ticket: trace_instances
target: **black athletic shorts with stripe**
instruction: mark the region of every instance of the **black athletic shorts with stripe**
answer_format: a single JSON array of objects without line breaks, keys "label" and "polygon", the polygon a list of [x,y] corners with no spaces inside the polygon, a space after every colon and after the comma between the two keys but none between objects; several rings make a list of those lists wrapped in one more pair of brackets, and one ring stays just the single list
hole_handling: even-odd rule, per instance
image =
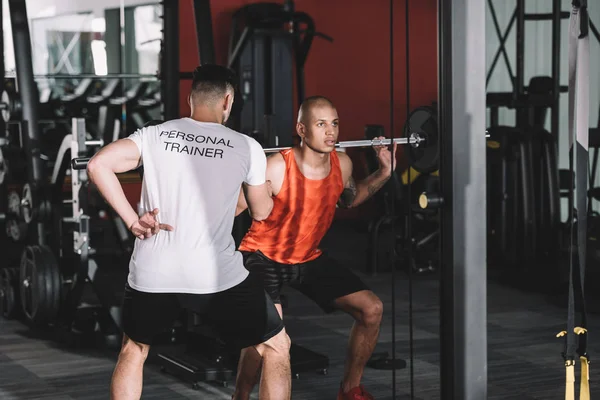
[{"label": "black athletic shorts with stripe", "polygon": [[260,279],[251,273],[243,282],[227,290],[212,294],[152,293],[138,291],[126,285],[123,304],[122,319],[124,333],[134,341],[151,345],[155,337],[171,328],[183,309],[197,313],[206,318],[217,331],[219,338],[228,345],[239,349],[263,343],[279,333],[285,327],[272,301],[263,288]]},{"label": "black athletic shorts with stripe", "polygon": [[242,251],[245,267],[252,273],[261,279],[265,290],[276,304],[281,304],[280,292],[283,285],[288,285],[302,293],[315,302],[324,312],[329,313],[335,311],[334,301],[338,298],[364,290],[369,290],[368,286],[348,268],[341,265],[324,253],[314,260],[299,264],[282,264],[269,259],[261,251],[251,252]]}]

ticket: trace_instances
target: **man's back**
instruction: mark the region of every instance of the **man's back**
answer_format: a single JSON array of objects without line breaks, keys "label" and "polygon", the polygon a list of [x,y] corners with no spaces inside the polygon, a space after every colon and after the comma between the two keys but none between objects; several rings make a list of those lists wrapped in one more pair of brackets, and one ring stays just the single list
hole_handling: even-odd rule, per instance
[{"label": "man's back", "polygon": [[242,264],[241,255],[235,251],[235,245],[231,234],[238,194],[243,181],[255,186],[264,183],[265,156],[261,147],[255,140],[229,129],[219,123],[197,121],[190,118],[183,118],[140,130],[130,136],[139,148],[144,169],[141,200],[142,213],[159,208],[158,220],[176,228],[173,232],[163,231],[147,240],[137,240],[130,264],[129,284],[136,289],[151,292],[169,292],[210,293],[224,290],[241,282],[248,275]]}]

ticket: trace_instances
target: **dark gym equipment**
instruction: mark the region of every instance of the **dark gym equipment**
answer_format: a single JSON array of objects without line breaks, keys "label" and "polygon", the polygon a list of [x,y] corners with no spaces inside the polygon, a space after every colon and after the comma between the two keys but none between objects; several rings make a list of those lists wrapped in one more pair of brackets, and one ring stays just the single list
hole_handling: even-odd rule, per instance
[{"label": "dark gym equipment", "polygon": [[162,353],[158,354],[158,356],[162,371],[178,377],[183,380],[192,384],[192,389],[198,390],[200,382],[217,382],[224,386],[227,386],[227,382],[235,376],[234,370],[223,365],[220,359],[213,361],[208,360],[193,354],[189,354],[187,351],[177,355]]},{"label": "dark gym equipment", "polygon": [[[16,275],[11,268],[1,271],[2,315],[11,319],[20,309],[32,327],[50,327],[65,340],[87,337],[103,340],[104,344],[119,345],[121,291],[124,285],[128,259],[121,256],[115,258],[103,248],[108,227],[115,228],[117,240],[125,252],[130,238],[109,219],[97,214],[103,211],[104,202],[88,189],[86,172],[70,169],[71,158],[92,156],[95,149],[120,137],[123,130],[119,124],[120,114],[125,105],[128,117],[143,114],[143,124],[164,103],[167,118],[179,117],[178,85],[180,79],[190,79],[191,73],[180,73],[178,63],[178,6],[172,2],[164,2],[164,38],[160,72],[146,77],[138,74],[111,74],[103,77],[83,74],[73,76],[69,75],[37,76],[42,79],[65,80],[65,90],[58,90],[61,94],[53,94],[53,89],[43,85],[44,92],[39,94],[31,66],[31,48],[24,1],[15,0],[10,3],[11,18],[17,63],[17,78],[3,80],[1,109],[3,116],[1,123],[10,122],[7,130],[2,127],[0,138],[0,218],[7,235],[1,240],[12,240],[16,245],[3,252],[3,258],[10,266],[15,252],[15,265],[20,264]],[[40,126],[36,108],[42,103],[53,104],[61,109],[44,113],[44,130]],[[126,79],[144,79],[129,85],[122,98],[115,96]],[[65,116],[84,116],[98,120],[97,128],[80,118],[69,122]],[[78,83],[74,90],[66,90],[74,82]],[[161,84],[167,88],[161,97]],[[65,184],[70,178],[71,190]],[[199,15],[206,8],[199,7]]]},{"label": "dark gym equipment", "polygon": [[519,268],[529,265],[533,265],[536,245],[535,236],[536,227],[535,205],[532,191],[533,187],[533,167],[531,159],[523,132],[517,128],[505,127],[492,127],[487,130],[491,134],[487,145],[488,175],[487,181],[495,183],[487,186],[488,190],[488,203],[490,211],[488,215],[488,248],[490,260],[499,259],[500,265],[513,266]]},{"label": "dark gym equipment", "polygon": [[427,145],[422,147],[407,147],[407,155],[410,161],[410,165],[417,171],[425,174],[435,172],[439,167],[439,153],[437,113],[437,107],[433,106],[423,106],[412,111],[408,117],[404,129],[404,136],[409,137],[412,133],[416,133],[425,139]]},{"label": "dark gym equipment", "polygon": [[0,270],[0,315],[6,319],[14,319],[19,315],[20,311],[19,277],[19,272],[18,268],[4,268]]},{"label": "dark gym equipment", "polygon": [[[439,193],[439,178],[430,174],[437,170],[439,163],[439,137],[437,121],[437,109],[435,105],[419,107],[411,112],[404,126],[405,137],[413,132],[427,139],[419,149],[412,146],[404,146],[410,158],[413,171],[409,184],[407,171],[401,177],[397,171],[393,174],[392,178],[375,196],[375,200],[378,204],[378,209],[384,210],[383,214],[369,223],[369,244],[367,250],[368,272],[375,274],[390,266],[392,257],[397,260],[399,264],[417,274],[427,274],[435,271],[439,262],[438,251],[439,224],[437,211],[425,210],[417,205],[419,194],[424,192],[431,193]],[[366,125],[365,130],[365,138],[369,139],[386,135],[382,125]],[[366,151],[365,156],[369,173],[375,172],[379,166],[373,151]],[[408,223],[407,206],[411,207],[413,223],[412,231],[415,235],[408,236]],[[387,229],[393,223],[402,228],[396,232],[396,237],[389,237],[390,233]],[[412,246],[411,260],[405,258],[407,246]],[[411,185],[411,198],[408,197],[408,185]],[[391,203],[393,198],[397,204],[394,208]],[[395,255],[390,253],[394,247]],[[391,240],[394,246],[389,246]]]},{"label": "dark gym equipment", "polygon": [[23,111],[23,119],[26,129],[23,133],[23,146],[28,164],[28,181],[37,187],[45,184],[45,176],[43,162],[38,156],[39,149],[37,145],[40,139],[39,128],[37,87],[33,78],[33,72],[30,34],[27,19],[25,0],[14,0],[9,2],[10,16],[15,56],[17,75],[17,80]]},{"label": "dark gym equipment", "polygon": [[[316,31],[313,19],[306,13],[294,11],[293,1],[287,1],[286,4],[268,3],[249,4],[234,12],[230,37],[228,65],[237,71],[240,82],[239,86],[244,105],[239,120],[235,125],[238,130],[254,137],[265,147],[291,146],[294,122],[294,100],[292,95],[295,84],[297,95],[297,107],[304,99],[304,66],[314,37],[319,36],[331,41],[332,39]],[[295,67],[296,76],[295,83],[293,73]]]},{"label": "dark gym equipment", "polygon": [[[539,76],[531,79],[525,92],[517,100],[503,93],[488,93],[487,104],[492,116],[492,125],[489,129],[490,139],[487,144],[488,192],[488,260],[505,282],[543,290],[553,290],[558,277],[551,273],[569,249],[562,239],[564,227],[560,219],[560,201],[564,187],[568,189],[568,173],[558,170],[556,134],[544,130],[548,112],[552,110],[554,82],[551,77]],[[516,127],[498,126],[497,117],[500,107],[516,108],[518,118]]]},{"label": "dark gym equipment", "polygon": [[[215,382],[227,386],[227,380],[235,376],[239,359],[239,350],[226,347],[216,336],[211,329],[210,321],[203,321],[198,315],[192,314],[187,317],[188,324],[187,347],[184,351],[166,351],[158,354],[160,364],[164,371],[179,377],[192,384],[192,387],[197,388],[197,383],[201,381]],[[329,366],[329,358],[292,342],[290,350],[290,360],[292,376],[299,380],[303,373],[314,373],[327,374]],[[283,298],[281,304],[285,304]]]},{"label": "dark gym equipment", "polygon": [[62,281],[58,264],[51,250],[45,246],[34,245],[26,247],[22,257],[20,269],[20,292],[23,309],[27,318],[36,325],[44,325],[56,321],[60,306]]},{"label": "dark gym equipment", "polygon": [[[487,93],[487,106],[490,110],[492,140],[488,144],[488,253],[490,265],[502,268],[497,272],[511,283],[526,287],[550,289],[554,286],[552,279],[558,279],[551,272],[569,249],[565,247],[562,238],[564,227],[560,220],[560,207],[561,189],[568,182],[563,182],[564,171],[558,171],[559,103],[560,94],[568,91],[568,87],[560,85],[560,61],[567,56],[560,54],[561,20],[570,18],[570,12],[561,12],[561,1],[552,0],[552,12],[547,14],[536,14],[526,13],[526,0],[518,0],[512,17],[504,32],[501,31],[492,1],[488,0],[488,6],[500,44],[487,74],[487,83],[489,83],[500,56],[503,56],[512,87],[510,91]],[[552,28],[551,76],[535,76],[525,86],[525,25],[527,21],[550,21]],[[513,71],[504,45],[514,24],[516,28],[516,71]],[[499,127],[499,109],[503,107],[516,110],[516,127]],[[550,133],[544,129],[548,113],[550,113]]]}]

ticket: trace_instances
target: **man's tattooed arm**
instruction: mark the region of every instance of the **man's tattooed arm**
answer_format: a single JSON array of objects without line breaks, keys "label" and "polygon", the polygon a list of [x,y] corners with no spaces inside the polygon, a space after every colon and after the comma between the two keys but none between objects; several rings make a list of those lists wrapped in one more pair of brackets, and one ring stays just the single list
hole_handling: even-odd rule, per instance
[{"label": "man's tattooed arm", "polygon": [[384,186],[387,181],[388,181],[389,177],[388,177],[384,179],[374,180],[368,184],[368,188],[367,189],[369,194],[367,198],[362,201],[364,201],[371,197]]},{"label": "man's tattooed arm", "polygon": [[355,207],[363,203],[369,199],[378,191],[383,187],[390,177],[389,175],[378,172],[372,174],[360,182],[356,182],[352,177],[350,177],[338,202],[338,206],[341,208],[348,208]]},{"label": "man's tattooed arm", "polygon": [[352,176],[350,176],[338,201],[338,206],[341,208],[348,208],[352,207],[352,206],[357,194],[357,189],[356,184]]}]

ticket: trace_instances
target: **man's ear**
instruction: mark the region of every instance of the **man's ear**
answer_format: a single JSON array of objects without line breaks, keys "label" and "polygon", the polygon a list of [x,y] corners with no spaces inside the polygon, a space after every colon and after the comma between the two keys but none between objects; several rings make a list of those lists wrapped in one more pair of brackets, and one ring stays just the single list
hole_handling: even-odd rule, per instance
[{"label": "man's ear", "polygon": [[306,126],[301,122],[297,122],[296,127],[296,131],[298,135],[302,140],[305,138],[306,134]]},{"label": "man's ear", "polygon": [[234,95],[231,93],[227,93],[225,97],[224,105],[223,106],[225,112],[230,113],[233,106],[234,99]]}]

